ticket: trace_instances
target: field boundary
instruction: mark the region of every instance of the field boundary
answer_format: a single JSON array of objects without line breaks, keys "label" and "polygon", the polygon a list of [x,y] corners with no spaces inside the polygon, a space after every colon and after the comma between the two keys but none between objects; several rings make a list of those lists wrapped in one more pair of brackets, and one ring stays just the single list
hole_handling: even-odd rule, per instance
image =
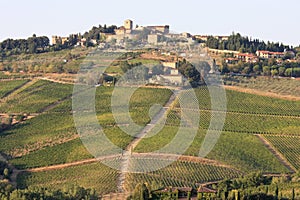
[{"label": "field boundary", "polygon": [[285,156],[280,153],[264,136],[260,134],[255,134],[265,146],[285,167],[293,173],[294,173],[298,170],[285,158]]},{"label": "field boundary", "polygon": [[289,95],[283,95],[267,91],[263,91],[256,89],[249,88],[245,88],[240,86],[236,86],[224,85],[224,88],[230,90],[246,93],[262,96],[270,97],[275,98],[287,100],[294,101],[300,101],[300,97]]}]

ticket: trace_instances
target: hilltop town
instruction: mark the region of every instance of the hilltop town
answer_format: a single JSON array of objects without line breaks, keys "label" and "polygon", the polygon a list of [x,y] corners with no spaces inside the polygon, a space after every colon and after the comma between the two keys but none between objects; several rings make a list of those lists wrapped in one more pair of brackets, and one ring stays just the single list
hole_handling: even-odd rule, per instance
[{"label": "hilltop town", "polygon": [[[132,20],[127,19],[122,26],[110,25],[98,25],[83,33],[49,37],[33,35],[27,39],[8,39],[0,42],[0,199],[51,199],[55,200],[70,199],[187,199],[210,200],[245,199],[300,199],[300,121],[300,48],[273,42],[266,42],[236,33],[227,36],[215,35],[202,35],[172,32],[169,25],[134,25]],[[208,154],[203,157],[202,150]]]},{"label": "hilltop town", "polygon": [[[241,36],[238,32],[228,36],[197,35],[193,35],[187,32],[181,33],[174,33],[170,31],[170,25],[142,26],[134,25],[132,20],[127,19],[122,26],[111,25],[111,26],[101,25],[92,27],[92,29],[82,34],[71,34],[67,37],[61,36],[52,36],[51,42],[46,36],[38,37],[34,35],[26,40],[16,40],[8,39],[0,43],[0,50],[1,54],[0,61],[0,70],[12,72],[40,72],[38,71],[76,73],[79,66],[66,69],[65,65],[70,65],[68,62],[80,59],[81,55],[69,55],[62,59],[63,62],[57,63],[45,63],[45,66],[35,66],[27,66],[22,67],[9,59],[10,56],[32,53],[40,53],[61,51],[67,49],[90,48],[95,48],[105,50],[140,49],[155,48],[166,49],[159,53],[162,55],[170,55],[176,53],[179,57],[183,58],[187,55],[185,51],[194,46],[201,46],[206,53],[214,60],[217,70],[224,74],[276,76],[277,77],[300,77],[300,47],[293,47],[278,43],[261,41],[257,39],[250,39],[246,36]],[[17,60],[23,60],[19,56]],[[21,64],[26,65],[26,61]],[[176,74],[178,72],[171,72]],[[172,65],[178,64],[174,63]]]}]

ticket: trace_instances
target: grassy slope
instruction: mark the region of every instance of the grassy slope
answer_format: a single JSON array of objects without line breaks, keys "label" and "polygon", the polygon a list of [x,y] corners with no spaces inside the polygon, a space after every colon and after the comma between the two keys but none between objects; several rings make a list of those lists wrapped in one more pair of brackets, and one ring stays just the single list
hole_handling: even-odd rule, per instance
[{"label": "grassy slope", "polygon": [[[212,181],[221,180],[226,177],[231,178],[241,175],[239,172],[227,168],[204,164],[198,163],[194,163],[182,161],[177,161],[166,167],[153,172],[145,173],[131,173],[127,175],[126,187],[130,190],[134,189],[135,185],[142,182],[146,182],[150,183],[155,182],[163,186],[186,187],[192,187],[196,188],[197,184],[195,183],[200,183]],[[151,159],[142,161],[146,164],[152,165],[156,162]]]},{"label": "grassy slope", "polygon": [[[256,137],[251,134],[224,132],[213,150],[207,158],[216,159],[234,166],[244,171],[252,171],[259,170],[277,172],[285,172],[286,170],[276,159],[259,141]],[[53,138],[60,135],[60,133],[77,134],[74,129],[71,115],[66,113],[64,114],[55,112],[65,112],[65,108],[70,111],[71,101],[67,101],[51,110],[49,114],[39,116],[0,134],[1,138],[0,143],[0,150],[8,153],[16,147],[22,148],[26,148],[27,145]],[[84,168],[87,167],[87,174],[83,178],[82,185],[88,187],[97,187],[98,190],[108,192],[114,190],[108,188],[104,185],[115,181],[116,176],[115,172],[109,172],[110,175],[105,174],[107,170],[103,170],[103,166],[99,167],[92,165],[86,165],[59,170],[28,174],[24,174],[19,177],[19,186],[38,185],[42,185],[44,182],[51,187],[60,187],[71,182],[78,178],[78,174],[83,173]],[[74,161],[89,157],[78,139],[69,142],[51,147],[44,148],[12,161],[21,168],[43,166]],[[235,92],[227,92],[227,98],[229,99],[228,110],[242,112],[252,112],[259,108],[258,113],[277,114],[283,111],[288,112],[290,106],[298,106],[298,104],[279,100],[262,98],[254,95],[242,94]],[[96,96],[97,99],[96,104],[97,115],[101,123],[105,128],[107,136],[116,144],[120,146],[125,146],[133,139],[116,127],[108,126],[115,123],[109,106],[112,89],[100,87],[97,91]],[[131,99],[131,104],[130,108],[134,121],[141,125],[148,123],[150,119],[147,114],[150,107],[155,103],[164,103],[169,99],[170,91],[145,88],[138,90]],[[140,152],[147,152],[159,148],[170,141],[173,137],[177,130],[178,120],[175,115],[175,119],[170,120],[173,126],[167,126],[156,136],[142,141],[136,150]],[[187,150],[186,154],[191,155],[197,155],[206,131],[201,129],[195,139],[191,147]],[[233,122],[241,120],[244,124],[237,126],[231,126],[243,131],[247,122],[242,115],[237,118],[229,117]],[[100,183],[96,181],[92,183],[85,181],[85,178],[96,178],[90,174],[95,174],[98,169],[104,173],[96,173],[100,181],[106,181]],[[200,107],[204,109],[209,109],[209,98],[201,98],[205,100],[200,101]],[[255,125],[255,117],[253,117],[254,125],[260,132],[264,128],[271,130],[275,126],[259,126]],[[204,90],[202,91],[196,91],[197,95],[204,97],[208,93]],[[297,121],[293,122],[288,122],[285,124],[293,123],[297,127]],[[274,123],[279,124],[284,118]],[[49,160],[42,159],[48,156]],[[250,105],[245,104],[248,100]],[[298,114],[296,110],[293,114]],[[184,183],[179,181],[179,185]],[[283,129],[280,125],[279,130]],[[165,178],[170,181],[171,179]]]},{"label": "grassy slope", "polygon": [[14,96],[14,98],[10,99],[6,102],[4,104],[0,104],[0,112],[22,112],[35,113],[39,112],[44,108],[49,105],[58,101],[59,100],[69,96],[72,94],[72,85],[55,83],[47,81],[40,80],[35,83],[31,86],[22,91]]},{"label": "grassy slope", "polygon": [[0,98],[4,97],[5,96],[9,93],[16,89],[17,88],[18,88],[22,85],[28,81],[26,80],[13,80],[11,81],[6,81],[0,82]]},{"label": "grassy slope", "polygon": [[77,185],[82,186],[88,188],[94,188],[100,194],[104,193],[115,192],[117,188],[117,181],[118,172],[100,163],[95,163],[91,164],[78,166],[51,171],[38,172],[32,173],[23,173],[19,174],[17,182],[18,183],[18,187],[23,188],[30,186],[35,186],[46,187],[56,189],[60,189],[68,185]]}]

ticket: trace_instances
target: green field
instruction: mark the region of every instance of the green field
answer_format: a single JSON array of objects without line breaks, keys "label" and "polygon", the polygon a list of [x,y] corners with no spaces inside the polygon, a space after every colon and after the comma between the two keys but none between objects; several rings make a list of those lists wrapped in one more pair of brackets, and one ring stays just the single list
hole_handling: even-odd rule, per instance
[{"label": "green field", "polygon": [[62,142],[66,139],[74,137],[77,133],[75,129],[73,120],[72,115],[68,114],[43,114],[39,116],[31,119],[21,124],[19,124],[8,130],[0,132],[0,150],[6,154],[13,157],[26,154],[29,152],[40,149],[46,146],[52,145],[60,141]]},{"label": "green field", "polygon": [[273,135],[267,134],[263,136],[281,153],[298,171],[300,168],[300,139],[299,135]]},{"label": "green field", "polygon": [[43,109],[52,104],[71,95],[73,86],[68,84],[62,84],[46,81],[40,80],[16,94],[15,96],[8,99],[7,101],[0,105],[0,112],[9,113],[20,113],[24,112],[29,113],[37,113],[43,111]]},{"label": "green field", "polygon": [[290,95],[300,97],[300,82],[299,80],[295,80],[288,78],[281,78],[261,77],[254,78],[254,77],[249,78],[241,77],[225,77],[223,78],[224,80],[226,85],[233,85],[242,87],[247,88],[255,89],[266,92],[271,92],[282,95]]},{"label": "green field", "polygon": [[[172,93],[169,89],[164,89],[142,88],[138,88],[133,94],[130,98],[130,102],[125,102],[125,105],[121,101],[119,105],[113,105],[114,106],[127,107],[126,103],[129,103],[129,109],[130,115],[133,121],[139,125],[143,126],[147,124],[151,120],[148,114],[150,109],[152,105],[157,104],[164,105],[169,99]],[[96,91],[96,106],[95,104],[97,114],[99,118],[100,125],[106,125],[110,123],[114,123],[113,117],[111,114],[112,110],[111,109],[112,104],[111,97],[113,92],[113,88],[98,87]],[[126,118],[123,123],[129,123]]]},{"label": "green field", "polygon": [[[65,108],[70,108],[71,101],[68,99],[55,107],[45,114],[40,115],[22,124],[17,125],[11,129],[0,133],[1,139],[0,143],[1,145],[0,150],[12,157],[18,157],[10,161],[19,168],[29,168],[53,165],[58,164],[72,162],[85,159],[91,157],[79,139],[68,141],[77,135],[72,116],[69,112],[63,112]],[[100,123],[103,127],[106,135],[110,141],[121,148],[125,148],[133,138],[119,128],[110,125],[116,124],[110,111],[110,101],[112,89],[101,87],[97,90],[96,97],[101,100],[96,102],[96,106]],[[131,98],[130,104],[131,106],[131,113],[138,122],[145,124],[148,119],[143,117],[152,104],[157,103],[163,104],[169,99],[170,90],[155,90],[147,88],[142,88],[137,90]],[[15,138],[20,139],[14,142]]]},{"label": "green field", "polygon": [[13,80],[9,81],[1,81],[0,84],[0,98],[2,98],[10,93],[21,86],[27,82],[29,81],[27,80]]},{"label": "green field", "polygon": [[[222,99],[216,102],[227,103],[227,111],[247,113],[262,114],[285,115],[300,116],[300,101],[291,101],[262,96],[244,93],[230,90],[226,90],[226,99]],[[212,92],[217,92],[221,89],[217,89],[211,86],[209,90],[207,87],[202,87],[195,89],[195,93],[197,97],[199,104],[199,108],[205,110],[215,109],[211,107],[211,99],[210,94],[215,94]],[[217,96],[213,96],[213,98],[220,98]],[[177,102],[177,108],[179,105]]]},{"label": "green field", "polygon": [[[169,186],[178,187],[192,187],[197,188],[198,184],[206,182],[221,180],[225,178],[233,178],[242,174],[237,171],[223,167],[221,167],[205,164],[188,162],[186,161],[177,161],[166,167],[153,172],[143,173],[133,173],[127,174],[126,188],[131,192],[137,184],[146,182],[150,184],[153,182],[165,187]],[[152,165],[156,162],[151,159],[139,159],[139,162],[141,162],[145,165]]]},{"label": "green field", "polygon": [[144,59],[138,58],[137,58],[127,61],[131,64],[142,63],[143,65],[151,67],[156,65],[160,64],[159,60]]},{"label": "green field", "polygon": [[100,163],[95,163],[79,166],[77,166],[61,169],[49,171],[39,172],[30,173],[30,172],[21,173],[17,178],[17,183],[19,188],[25,188],[29,186],[36,186],[49,188],[54,189],[60,189],[66,186],[71,185],[78,185],[87,188],[91,188],[96,189],[98,194],[105,194],[111,192],[115,192],[117,189],[117,182],[118,172]]},{"label": "green field", "polygon": [[[261,143],[257,137],[252,134],[241,133],[231,132],[223,132],[220,137],[214,148],[207,156],[207,158],[220,161],[227,164],[231,165],[236,168],[244,172],[260,170],[266,172],[287,172],[287,170],[265,146]],[[153,137],[142,140],[138,145],[134,151],[142,153],[145,152],[150,152],[158,150],[168,144],[173,139],[177,132],[177,127],[165,127],[163,130]],[[184,154],[198,157],[200,149],[207,130],[202,129],[201,128],[190,146]]]},{"label": "green field", "polygon": [[[299,130],[300,102],[277,99],[232,91],[226,90],[227,111],[224,125],[221,136],[211,152],[205,157],[233,168],[230,168],[188,161],[178,161],[167,167],[154,172],[144,173],[131,173],[126,176],[126,188],[132,190],[137,183],[146,182],[156,182],[164,186],[187,186],[196,187],[198,183],[213,181],[236,177],[242,174],[257,171],[268,173],[285,173],[290,172],[280,162],[264,145],[255,134],[263,134],[298,170],[300,166],[298,145]],[[8,156],[9,162],[17,168],[26,170],[34,168],[74,162],[92,158],[77,134],[72,114],[72,99],[73,85],[62,84],[39,80],[33,84],[21,89],[4,103],[0,104],[0,111],[5,113],[20,112],[38,113],[48,108],[47,111],[9,129],[0,132],[0,151]],[[22,188],[29,186],[42,186],[54,189],[61,188],[67,185],[75,184],[85,187],[94,188],[101,194],[117,191],[118,171],[114,170],[99,163],[94,163],[41,172],[22,172],[18,177],[18,186]],[[133,140],[133,136],[126,133],[119,127],[112,113],[112,104],[111,98],[115,88],[102,86],[95,89],[95,114],[105,134],[112,143],[124,149]],[[169,99],[172,93],[170,89],[146,88],[139,88],[133,93],[128,102],[117,102],[113,106],[128,107],[130,116],[134,122],[142,127],[151,121],[150,112],[153,116],[153,105],[157,104],[164,105]],[[134,151],[139,153],[150,152],[160,149],[172,141],[178,130],[181,118],[178,101],[168,112],[166,125],[155,135],[141,140]],[[191,145],[184,154],[190,156],[198,156],[200,148],[209,127],[212,113],[209,92],[205,86],[194,90],[199,100],[200,114],[199,129]],[[2,93],[13,90],[19,84],[24,83],[15,81],[9,86],[5,86]],[[156,163],[150,159],[139,159],[144,165],[152,165]],[[127,117],[122,117],[121,126],[126,127],[129,122]],[[275,134],[285,135],[280,138]],[[213,112],[224,112],[219,110]],[[173,153],[177,153],[176,148]]]},{"label": "green field", "polygon": [[20,169],[33,168],[47,166],[72,162],[87,159],[92,157],[90,154],[85,148],[82,143],[80,139],[77,139],[61,144],[50,147],[47,147],[37,151],[35,151],[24,156],[10,160],[10,161],[16,168]]}]

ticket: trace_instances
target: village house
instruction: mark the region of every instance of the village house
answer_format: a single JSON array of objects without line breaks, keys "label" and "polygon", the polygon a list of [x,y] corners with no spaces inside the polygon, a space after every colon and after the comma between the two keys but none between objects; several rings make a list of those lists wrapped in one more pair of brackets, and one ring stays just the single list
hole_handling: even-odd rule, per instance
[{"label": "village house", "polygon": [[157,45],[159,43],[161,36],[162,35],[154,34],[149,34],[147,40],[149,44]]},{"label": "village house", "polygon": [[169,25],[165,25],[163,26],[148,26],[144,27],[146,28],[152,32],[153,33],[168,34],[169,34],[169,30],[170,26]]},{"label": "village house", "polygon": [[268,59],[273,58],[283,58],[285,54],[284,52],[276,52],[266,51],[258,50],[260,51],[256,51],[256,55],[260,58]]},{"label": "village house", "polygon": [[235,56],[239,59],[237,60],[239,60],[243,62],[252,63],[254,63],[258,62],[258,57],[256,55],[248,53],[240,53]]},{"label": "village house", "polygon": [[175,62],[162,62],[162,65],[165,67],[174,68],[172,69],[177,69],[177,64],[179,63]]},{"label": "village house", "polygon": [[67,37],[56,36],[52,36],[52,45],[61,44],[63,44],[69,40],[69,38]]},{"label": "village house", "polygon": [[237,64],[239,60],[238,58],[233,58],[229,57],[231,58],[225,58],[225,62],[228,64]]},{"label": "village house", "polygon": [[180,74],[179,74],[178,70],[171,70],[171,73],[168,75],[159,75],[159,79],[162,80],[167,84],[178,85],[176,86],[180,85],[183,85],[183,76]]}]

